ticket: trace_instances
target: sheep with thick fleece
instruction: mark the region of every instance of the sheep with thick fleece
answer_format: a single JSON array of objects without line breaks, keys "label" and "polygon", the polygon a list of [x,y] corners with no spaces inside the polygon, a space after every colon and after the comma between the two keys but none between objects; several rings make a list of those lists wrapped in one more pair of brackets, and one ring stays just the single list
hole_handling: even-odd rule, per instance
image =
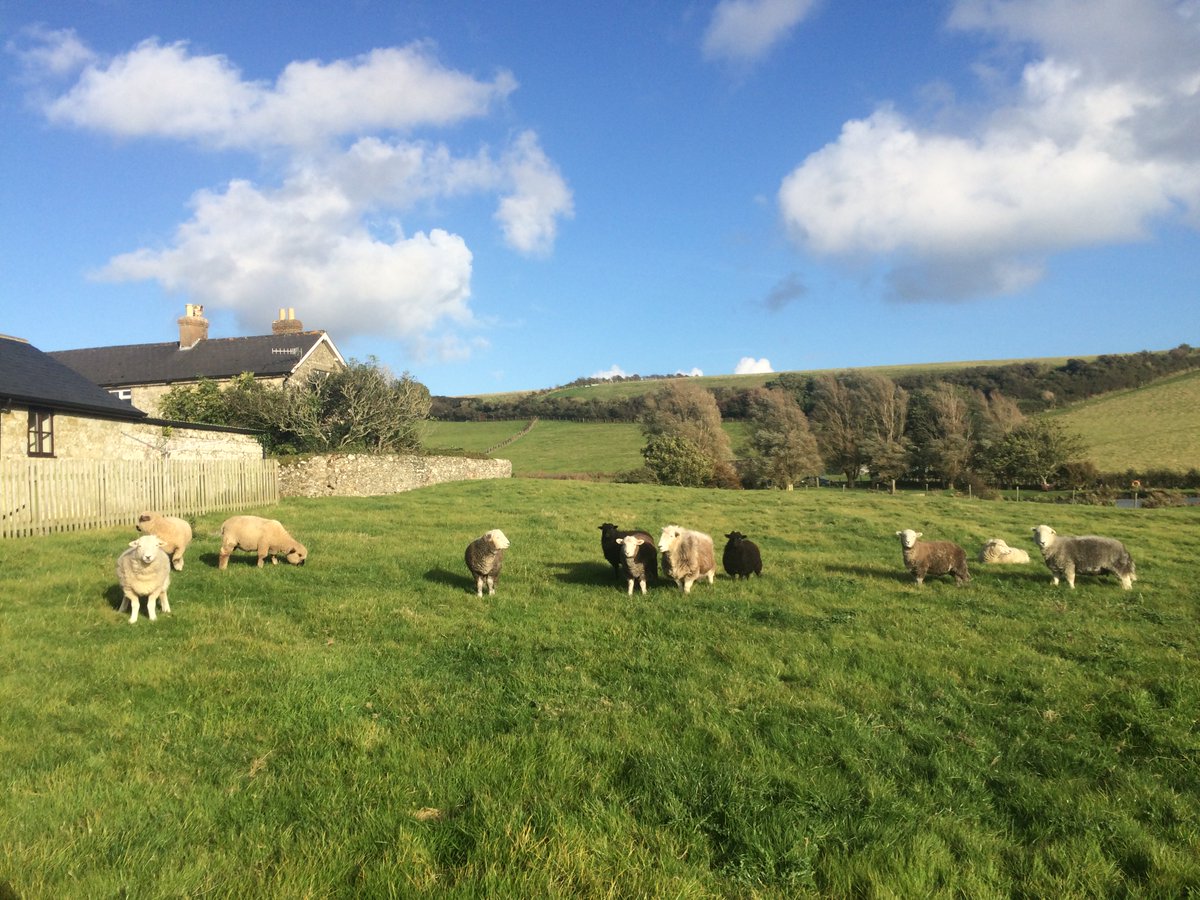
[{"label": "sheep with thick fleece", "polygon": [[1003,539],[995,538],[985,542],[979,554],[979,561],[985,563],[1018,564],[1025,564],[1030,562],[1030,557],[1027,551],[1009,546]]},{"label": "sheep with thick fleece", "polygon": [[663,555],[663,569],[685,593],[690,593],[693,582],[705,577],[711,585],[714,581],[715,575],[714,549],[712,538],[707,534],[673,525],[669,525],[663,528],[657,547]]},{"label": "sheep with thick fleece", "polygon": [[655,570],[657,557],[654,545],[639,533],[632,533],[626,535],[617,542],[622,552],[621,563],[621,571],[627,582],[628,595],[633,596],[635,584],[640,585],[641,594],[646,595],[648,574]]},{"label": "sheep with thick fleece", "polygon": [[949,574],[954,576],[956,585],[967,585],[970,581],[965,550],[960,546],[950,541],[938,541],[922,542],[918,540],[923,534],[910,529],[895,532],[901,543],[903,560],[906,567],[914,576],[918,586],[922,585],[926,576],[939,576]]},{"label": "sheep with thick fleece", "polygon": [[137,622],[141,597],[146,596],[148,616],[151,621],[156,620],[156,601],[161,602],[163,612],[167,614],[171,612],[168,596],[171,568],[171,562],[164,550],[164,541],[153,535],[144,535],[128,543],[128,547],[116,560],[116,574],[123,597],[120,613],[130,609],[130,625]]},{"label": "sheep with thick fleece", "polygon": [[1058,535],[1054,529],[1047,525],[1039,525],[1032,529],[1035,542],[1041,551],[1044,560],[1052,575],[1052,583],[1058,586],[1060,577],[1065,578],[1070,588],[1074,590],[1076,574],[1112,574],[1118,578],[1123,589],[1129,590],[1136,579],[1135,565],[1128,551],[1120,541],[1112,538],[1092,535],[1080,536]]},{"label": "sheep with thick fleece", "polygon": [[725,571],[736,580],[741,577],[748,578],[753,574],[762,575],[762,566],[760,550],[755,543],[747,539],[745,535],[737,531],[733,531],[725,535],[728,541],[724,549],[722,560]]},{"label": "sheep with thick fleece", "polygon": [[467,546],[464,556],[465,562],[475,581],[478,596],[482,598],[485,585],[489,595],[494,595],[501,569],[505,552],[510,546],[509,540],[500,529],[493,529],[486,532]]},{"label": "sheep with thick fleece", "polygon": [[601,533],[601,545],[603,554],[612,567],[615,575],[623,576],[625,572],[624,565],[624,547],[621,541],[628,536],[635,536],[645,542],[638,559],[649,564],[649,574],[655,574],[657,564],[654,538],[646,532],[639,530],[621,530],[615,524],[607,522],[599,526]]},{"label": "sheep with thick fleece", "polygon": [[307,549],[303,544],[293,538],[279,521],[250,515],[238,515],[226,519],[221,527],[221,545],[219,553],[218,568],[222,570],[227,568],[229,556],[235,549],[257,553],[257,567],[263,567],[265,559],[270,555],[273,566],[277,563],[276,555],[283,555],[289,564],[303,565],[307,557]]},{"label": "sheep with thick fleece", "polygon": [[184,564],[183,555],[193,538],[192,526],[185,520],[177,517],[165,516],[155,512],[143,512],[138,517],[136,527],[139,532],[155,536],[164,541],[164,550],[171,558],[172,567],[177,571],[181,571]]}]

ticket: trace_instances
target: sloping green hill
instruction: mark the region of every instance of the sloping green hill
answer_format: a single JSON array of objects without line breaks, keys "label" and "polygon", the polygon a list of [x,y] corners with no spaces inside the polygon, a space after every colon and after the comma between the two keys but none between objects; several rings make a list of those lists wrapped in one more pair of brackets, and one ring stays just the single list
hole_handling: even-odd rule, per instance
[{"label": "sloping green hill", "polygon": [[1090,457],[1102,471],[1118,472],[1130,469],[1166,468],[1181,471],[1200,467],[1200,370],[1160,380],[1140,389],[1113,393],[1077,404],[1063,411],[1049,414],[1084,438],[1090,450]]}]

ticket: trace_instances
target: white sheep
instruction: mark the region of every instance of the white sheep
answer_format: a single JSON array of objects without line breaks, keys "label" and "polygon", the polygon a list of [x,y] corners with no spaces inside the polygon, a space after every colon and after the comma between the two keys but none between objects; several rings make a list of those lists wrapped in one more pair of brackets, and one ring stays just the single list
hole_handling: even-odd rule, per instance
[{"label": "white sheep", "polygon": [[184,565],[184,553],[193,538],[192,526],[182,518],[161,515],[155,512],[143,512],[138,517],[136,527],[139,532],[155,536],[164,541],[164,549],[171,559],[172,567],[177,571],[181,571]]},{"label": "white sheep", "polygon": [[1003,539],[995,538],[985,542],[979,554],[979,561],[985,563],[1020,564],[1030,563],[1030,557],[1027,551],[1009,546]]},{"label": "white sheep", "polygon": [[143,535],[130,543],[116,561],[116,574],[123,596],[120,613],[130,609],[130,625],[137,622],[141,597],[146,596],[148,617],[152,621],[156,620],[155,602],[160,600],[163,612],[168,615],[171,611],[168,596],[171,567],[170,559],[164,551],[164,541],[153,535]]},{"label": "white sheep", "polygon": [[219,552],[218,569],[226,570],[230,554],[236,549],[257,553],[257,567],[263,567],[265,559],[270,555],[272,564],[277,564],[276,555],[283,555],[290,564],[303,566],[307,557],[307,550],[305,546],[293,538],[279,521],[250,515],[238,515],[226,519],[221,526],[222,544]]},{"label": "white sheep", "polygon": [[1117,576],[1123,589],[1129,590],[1137,578],[1134,561],[1122,543],[1112,538],[1092,535],[1082,536],[1059,535],[1051,526],[1039,525],[1032,529],[1034,539],[1042,553],[1043,558],[1052,575],[1052,583],[1057,586],[1061,577],[1065,578],[1070,588],[1074,590],[1076,574],[1112,574]]},{"label": "white sheep", "polygon": [[669,525],[663,528],[657,547],[663,555],[663,571],[680,586],[685,593],[689,593],[694,582],[705,577],[711,585],[715,577],[715,558],[712,538],[707,534],[673,525]]},{"label": "white sheep", "polygon": [[905,567],[914,575],[917,585],[921,587],[926,576],[939,576],[953,573],[956,585],[962,586],[970,582],[965,550],[954,542],[944,541],[918,542],[923,533],[908,529],[894,533],[900,540]]},{"label": "white sheep", "polygon": [[502,565],[505,551],[511,543],[501,530],[493,529],[486,532],[467,546],[464,555],[464,560],[475,581],[478,596],[482,598],[485,585],[489,595],[494,595]]},{"label": "white sheep", "polygon": [[642,595],[646,595],[648,574],[654,571],[657,558],[653,545],[647,543],[646,539],[638,534],[628,534],[616,542],[621,551],[620,566],[621,571],[627,581],[628,595],[632,597],[635,584],[639,584]]}]

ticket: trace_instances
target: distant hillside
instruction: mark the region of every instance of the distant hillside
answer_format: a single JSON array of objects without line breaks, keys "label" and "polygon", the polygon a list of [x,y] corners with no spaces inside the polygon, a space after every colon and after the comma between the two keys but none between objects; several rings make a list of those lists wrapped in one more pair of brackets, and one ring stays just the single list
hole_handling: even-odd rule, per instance
[{"label": "distant hillside", "polygon": [[1164,468],[1182,472],[1200,468],[1200,371],[1192,371],[1156,381],[1146,387],[1108,394],[1076,404],[1062,411],[1047,413],[1084,438],[1090,450],[1090,457],[1102,471],[1115,472]]}]

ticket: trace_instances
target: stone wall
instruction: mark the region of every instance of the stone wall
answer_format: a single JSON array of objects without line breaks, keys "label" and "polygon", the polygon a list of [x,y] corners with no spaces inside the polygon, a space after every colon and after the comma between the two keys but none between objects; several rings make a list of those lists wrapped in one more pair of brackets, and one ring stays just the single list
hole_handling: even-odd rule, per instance
[{"label": "stone wall", "polygon": [[370,496],[401,492],[444,482],[512,477],[512,466],[508,459],[476,459],[448,456],[390,455],[378,454],[333,454],[313,457],[280,465],[280,496]]},{"label": "stone wall", "polygon": [[[260,459],[264,456],[262,446],[253,435],[177,425],[166,426],[133,420],[112,420],[79,416],[56,412],[53,417],[54,457],[62,459],[101,459],[106,460],[175,459],[179,460]],[[27,449],[28,410],[15,408],[0,414],[0,458],[25,458]]]}]

